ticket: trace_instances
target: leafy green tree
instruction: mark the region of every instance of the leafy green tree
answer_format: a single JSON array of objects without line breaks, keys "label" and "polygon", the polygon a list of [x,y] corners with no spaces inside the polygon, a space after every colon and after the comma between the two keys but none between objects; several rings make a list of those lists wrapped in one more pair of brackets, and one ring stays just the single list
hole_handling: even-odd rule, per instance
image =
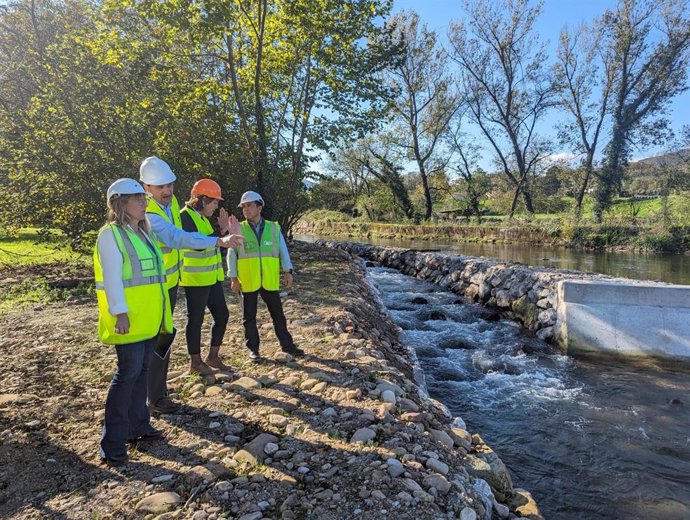
[{"label": "leafy green tree", "polygon": [[614,194],[620,190],[623,174],[631,143],[635,142],[642,145],[663,141],[667,136],[668,120],[663,117],[673,97],[687,88],[687,72],[690,55],[690,22],[687,2],[683,0],[619,0],[615,9],[606,11],[600,21],[603,32],[602,44],[605,62],[612,68],[614,74],[611,111],[612,126],[610,139],[605,150],[605,157],[596,193],[595,217],[600,222],[604,211],[610,207]]}]

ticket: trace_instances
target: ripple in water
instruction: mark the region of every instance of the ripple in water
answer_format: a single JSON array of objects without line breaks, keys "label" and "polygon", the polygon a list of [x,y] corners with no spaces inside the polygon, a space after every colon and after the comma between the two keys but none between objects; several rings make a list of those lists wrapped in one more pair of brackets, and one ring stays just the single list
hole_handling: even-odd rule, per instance
[{"label": "ripple in water", "polygon": [[515,485],[532,491],[546,518],[561,520],[611,520],[615,519],[690,520],[690,372],[686,367],[624,366],[598,360],[575,359],[553,353],[551,347],[532,337],[512,321],[499,319],[494,311],[464,301],[437,286],[405,276],[394,270],[376,267],[368,270],[369,278],[377,288],[394,321],[403,329],[401,339],[415,350],[424,371],[429,393],[466,421],[469,431],[479,432],[512,470]]}]

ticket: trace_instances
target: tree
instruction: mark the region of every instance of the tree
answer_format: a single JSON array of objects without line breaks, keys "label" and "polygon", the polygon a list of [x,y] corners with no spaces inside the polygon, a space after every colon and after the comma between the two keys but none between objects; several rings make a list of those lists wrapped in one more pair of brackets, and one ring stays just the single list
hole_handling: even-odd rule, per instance
[{"label": "tree", "polygon": [[611,108],[611,136],[605,150],[605,157],[596,193],[595,216],[600,222],[604,211],[610,207],[613,195],[620,190],[624,167],[632,144],[646,144],[658,142],[666,137],[669,122],[663,117],[673,97],[687,88],[687,70],[690,57],[690,20],[688,16],[688,4],[683,0],[620,0],[615,9],[606,11],[600,21],[603,33],[604,60],[612,68],[614,76],[612,92],[613,100]]},{"label": "tree", "polygon": [[123,16],[132,11],[138,14],[141,24],[166,25],[172,38],[186,39],[191,43],[184,56],[206,66],[206,76],[215,84],[213,94],[227,101],[228,119],[236,123],[252,165],[246,184],[261,192],[272,204],[273,214],[287,230],[309,203],[302,187],[312,148],[325,148],[339,136],[361,123],[362,102],[374,102],[378,86],[372,77],[382,58],[369,44],[382,29],[375,20],[390,10],[390,0],[372,0],[343,3],[336,0],[298,0],[287,2],[210,0],[203,2],[168,2],[127,0],[111,3]]},{"label": "tree", "polygon": [[419,21],[419,16],[413,12],[402,12],[389,19],[388,27],[393,43],[392,47],[399,49],[400,55],[382,74],[384,84],[391,92],[390,104],[394,117],[402,126],[400,137],[395,139],[394,143],[404,149],[416,163],[420,174],[425,201],[424,219],[431,219],[433,205],[428,176],[443,169],[443,161],[438,160],[434,154],[442,136],[447,131],[449,122],[458,105],[457,96],[453,93],[451,78],[446,68],[447,55],[437,46],[436,34]]},{"label": "tree", "polygon": [[377,136],[372,135],[359,140],[346,148],[341,148],[336,155],[333,162],[336,167],[334,171],[349,178],[351,186],[358,191],[358,197],[364,194],[371,195],[371,179],[377,180],[391,195],[394,206],[398,207],[405,218],[417,219],[409,195],[408,190],[401,175],[402,169],[399,165],[399,157],[396,156],[394,147],[390,146],[389,138],[384,134]]},{"label": "tree", "polygon": [[533,7],[528,0],[473,0],[465,2],[468,20],[451,26],[450,37],[452,49],[451,56],[461,67],[461,80],[472,122],[477,125],[495,153],[502,172],[515,189],[510,211],[512,218],[519,196],[523,199],[526,211],[531,214],[534,210],[530,185],[530,178],[536,166],[548,151],[547,143],[539,139],[535,130],[537,123],[548,109],[554,105],[554,83],[545,64],[546,56],[543,46],[533,32],[535,22],[541,11],[541,2]]},{"label": "tree", "polygon": [[603,35],[601,26],[596,24],[592,26],[581,25],[575,32],[565,29],[561,31],[555,69],[560,104],[568,113],[572,120],[560,125],[559,136],[561,143],[573,145],[575,151],[583,156],[581,162],[581,179],[575,195],[575,216],[577,220],[581,216],[583,200],[594,172],[594,161],[608,112],[614,79],[614,67],[610,60],[600,60],[600,45]]}]

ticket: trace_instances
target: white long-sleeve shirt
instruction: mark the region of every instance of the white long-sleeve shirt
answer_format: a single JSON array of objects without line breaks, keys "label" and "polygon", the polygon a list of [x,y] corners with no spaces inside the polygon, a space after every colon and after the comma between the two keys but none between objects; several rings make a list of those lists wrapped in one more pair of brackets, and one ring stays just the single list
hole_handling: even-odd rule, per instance
[{"label": "white long-sleeve shirt", "polygon": [[[100,233],[97,242],[97,248],[102,269],[104,290],[108,304],[109,313],[114,316],[128,312],[128,307],[126,303],[124,292],[124,287],[122,277],[122,270],[124,259],[115,239],[112,228],[108,227]],[[146,235],[146,240],[154,247],[151,238]]]},{"label": "white long-sleeve shirt", "polygon": [[170,205],[166,207],[159,204],[154,200],[155,203],[159,205],[171,220],[170,222],[158,214],[150,213],[146,213],[152,227],[151,228],[156,235],[157,239],[171,249],[204,249],[216,246],[218,238],[207,236],[197,232],[187,232],[176,226],[172,223],[172,218]]}]

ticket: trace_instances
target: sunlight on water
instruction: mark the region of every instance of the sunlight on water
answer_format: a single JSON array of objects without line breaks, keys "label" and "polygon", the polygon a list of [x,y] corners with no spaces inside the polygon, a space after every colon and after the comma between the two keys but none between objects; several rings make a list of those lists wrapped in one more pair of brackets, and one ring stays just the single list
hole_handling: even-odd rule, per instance
[{"label": "sunlight on water", "polygon": [[652,365],[623,366],[601,361],[576,360],[553,352],[552,348],[525,332],[517,323],[498,317],[495,311],[471,303],[432,284],[407,277],[392,269],[372,268],[367,273],[394,321],[402,328],[401,340],[414,349],[425,374],[429,393],[467,423],[468,430],[480,433],[511,469],[516,485],[531,490],[548,520],[609,520],[623,518],[634,520],[690,520],[690,487],[686,478],[690,471],[690,445],[687,434],[690,429],[690,379],[687,369],[670,370]]}]

